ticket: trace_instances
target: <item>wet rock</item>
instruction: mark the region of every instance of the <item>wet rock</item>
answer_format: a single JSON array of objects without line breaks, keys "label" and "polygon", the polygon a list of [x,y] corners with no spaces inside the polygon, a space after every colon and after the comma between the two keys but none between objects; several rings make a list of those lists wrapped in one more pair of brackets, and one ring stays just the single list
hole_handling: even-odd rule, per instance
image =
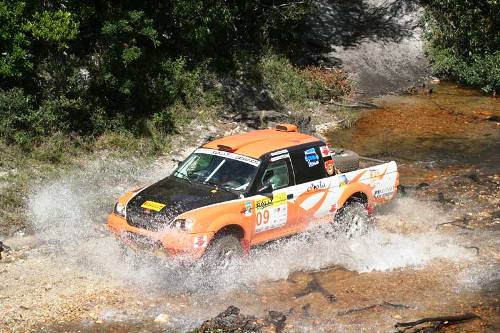
[{"label": "wet rock", "polygon": [[240,313],[240,309],[234,306],[229,306],[226,310],[222,312],[214,318],[206,321],[202,325],[197,332],[205,333],[212,332],[281,332],[285,325],[286,317],[283,313],[276,311],[269,311],[265,318],[261,319],[254,316],[247,316]]},{"label": "wet rock", "polygon": [[267,316],[266,316],[265,320],[274,325],[278,331],[280,331],[284,328],[287,317],[282,313],[277,311],[269,311]]},{"label": "wet rock", "polygon": [[448,203],[447,202],[447,200],[446,200],[443,192],[439,192],[438,194],[438,198],[437,200],[442,204]]},{"label": "wet rock", "polygon": [[2,259],[2,252],[6,252],[10,250],[10,247],[9,247],[2,242],[0,240],[0,259]]},{"label": "wet rock", "polygon": [[164,324],[169,322],[169,316],[167,314],[163,313],[161,314],[159,314],[154,320],[154,322],[159,323],[160,323]]},{"label": "wet rock", "polygon": [[474,173],[468,173],[470,174],[466,174],[465,177],[477,183],[480,183],[481,181],[479,175],[480,174]]},{"label": "wet rock", "polygon": [[424,190],[426,189],[431,185],[425,182],[423,182],[419,183],[416,187],[416,190]]},{"label": "wet rock", "polygon": [[310,315],[310,311],[309,313],[311,306],[311,304],[309,303],[304,304],[302,307],[301,307],[303,315],[306,317],[309,317]]},{"label": "wet rock", "polygon": [[408,195],[407,190],[408,192],[409,187],[405,185],[398,185],[398,193],[400,196],[404,196]]}]

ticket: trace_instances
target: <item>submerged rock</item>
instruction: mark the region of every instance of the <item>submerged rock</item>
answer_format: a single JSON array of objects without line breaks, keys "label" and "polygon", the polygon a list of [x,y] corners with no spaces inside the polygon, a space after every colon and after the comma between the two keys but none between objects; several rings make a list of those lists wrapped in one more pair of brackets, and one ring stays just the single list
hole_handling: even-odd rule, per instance
[{"label": "submerged rock", "polygon": [[247,316],[240,313],[240,309],[234,306],[229,306],[227,309],[212,319],[205,321],[199,329],[198,332],[204,333],[215,332],[281,332],[285,325],[286,317],[283,313],[276,311],[269,311],[265,318],[261,319],[254,316]]}]

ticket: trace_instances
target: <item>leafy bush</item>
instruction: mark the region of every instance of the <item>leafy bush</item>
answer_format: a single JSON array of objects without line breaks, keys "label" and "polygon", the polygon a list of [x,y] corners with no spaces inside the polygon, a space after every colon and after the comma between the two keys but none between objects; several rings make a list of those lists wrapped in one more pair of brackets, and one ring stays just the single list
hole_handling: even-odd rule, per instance
[{"label": "leafy bush", "polygon": [[325,94],[325,87],[322,82],[302,73],[299,69],[295,68],[285,57],[272,54],[269,54],[261,59],[258,65],[258,70],[262,79],[262,83],[270,89],[273,98],[280,103],[284,104],[289,103],[298,103],[300,104],[309,99],[323,98]]},{"label": "leafy bush", "polygon": [[424,0],[425,12],[423,17],[424,29],[424,36],[427,41],[427,54],[433,66],[434,72],[439,75],[449,76],[467,84],[480,87],[487,93],[500,90],[500,33],[500,0],[480,0],[476,1],[462,0]]},{"label": "leafy bush", "polygon": [[[212,114],[215,103],[224,103],[217,90],[206,86],[203,81],[209,73],[230,77],[236,70],[239,56],[245,55],[243,62],[261,57],[265,50],[275,48],[286,54],[299,39],[305,16],[312,7],[310,0],[255,0],[234,2],[218,0],[211,2],[199,0],[145,1],[113,1],[87,2],[83,1],[47,2],[0,0],[0,115],[2,115],[0,135],[11,143],[23,144],[27,148],[59,133],[94,137],[111,130],[128,131],[138,134],[152,134],[151,128],[165,134],[175,131],[195,116]],[[261,64],[263,72],[268,69],[272,72],[265,75],[265,81],[274,88],[279,101],[298,101],[328,94],[320,80],[313,79],[296,69],[282,57],[265,57]],[[292,76],[283,75],[280,70],[284,70]]]},{"label": "leafy bush", "polygon": [[258,65],[258,70],[265,86],[269,87],[274,99],[281,103],[294,103],[302,105],[309,100],[325,100],[336,99],[341,96],[347,95],[352,92],[352,85],[344,71],[335,69],[330,70],[320,67],[310,66],[304,69],[299,69],[293,66],[286,58],[277,55],[269,54],[262,59]]},{"label": "leafy bush", "polygon": [[4,91],[0,89],[0,137],[5,141],[9,143],[15,143],[23,145],[30,144],[33,134],[33,129],[34,113],[32,106],[31,96],[25,95],[22,89],[14,88],[8,91]]},{"label": "leafy bush", "polygon": [[354,92],[353,83],[350,81],[346,72],[340,69],[327,69],[322,67],[316,66],[307,66],[303,71],[307,76],[316,81],[321,82],[325,91],[326,97],[330,99],[337,99],[343,96],[348,96]]}]

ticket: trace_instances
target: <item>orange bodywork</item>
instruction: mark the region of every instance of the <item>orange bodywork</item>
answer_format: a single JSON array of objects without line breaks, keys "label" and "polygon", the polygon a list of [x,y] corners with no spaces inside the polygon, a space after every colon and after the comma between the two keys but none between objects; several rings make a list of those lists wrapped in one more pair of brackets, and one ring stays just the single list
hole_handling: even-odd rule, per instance
[{"label": "orange bodywork", "polygon": [[272,129],[258,130],[237,135],[230,136],[215,140],[204,145],[203,148],[218,149],[223,146],[232,148],[232,152],[258,159],[263,155],[270,152],[288,148],[294,146],[318,141],[318,139],[309,135],[304,134],[293,131],[295,127],[288,131],[279,131]]},{"label": "orange bodywork", "polygon": [[[143,236],[162,245],[170,255],[186,255],[191,258],[198,258],[202,256],[213,237],[221,230],[227,227],[239,228],[242,232],[242,245],[246,251],[252,246],[300,232],[317,222],[331,222],[337,210],[354,195],[364,194],[369,207],[389,200],[396,195],[399,178],[395,161],[373,167],[354,171],[344,174],[336,175],[274,191],[271,197],[256,195],[213,204],[187,211],[179,215],[176,219],[189,219],[195,222],[190,232],[167,229],[157,232],[134,227],[128,224],[125,218],[114,213],[108,216],[108,228],[120,237],[128,233]],[[297,132],[293,125],[284,125],[283,130],[260,130],[219,139],[206,144],[202,148],[207,149],[231,151],[233,153],[257,159],[268,153],[315,142],[320,142],[317,138]],[[138,191],[127,192],[117,201],[124,206]]]}]

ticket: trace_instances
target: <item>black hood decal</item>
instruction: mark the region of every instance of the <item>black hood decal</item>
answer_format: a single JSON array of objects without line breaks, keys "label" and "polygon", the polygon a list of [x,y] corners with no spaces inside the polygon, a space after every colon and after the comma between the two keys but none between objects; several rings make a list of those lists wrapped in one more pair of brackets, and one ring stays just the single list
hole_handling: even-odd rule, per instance
[{"label": "black hood decal", "polygon": [[[220,189],[215,190],[215,186],[196,183],[189,183],[188,181],[172,176],[159,181],[144,189],[129,201],[127,208],[127,222],[131,225],[137,227],[155,231],[164,226],[178,215],[190,210],[217,203],[232,200],[238,198],[237,194]],[[160,204],[154,209],[143,208],[148,206],[147,201]],[[165,206],[158,210],[163,204]]]}]

